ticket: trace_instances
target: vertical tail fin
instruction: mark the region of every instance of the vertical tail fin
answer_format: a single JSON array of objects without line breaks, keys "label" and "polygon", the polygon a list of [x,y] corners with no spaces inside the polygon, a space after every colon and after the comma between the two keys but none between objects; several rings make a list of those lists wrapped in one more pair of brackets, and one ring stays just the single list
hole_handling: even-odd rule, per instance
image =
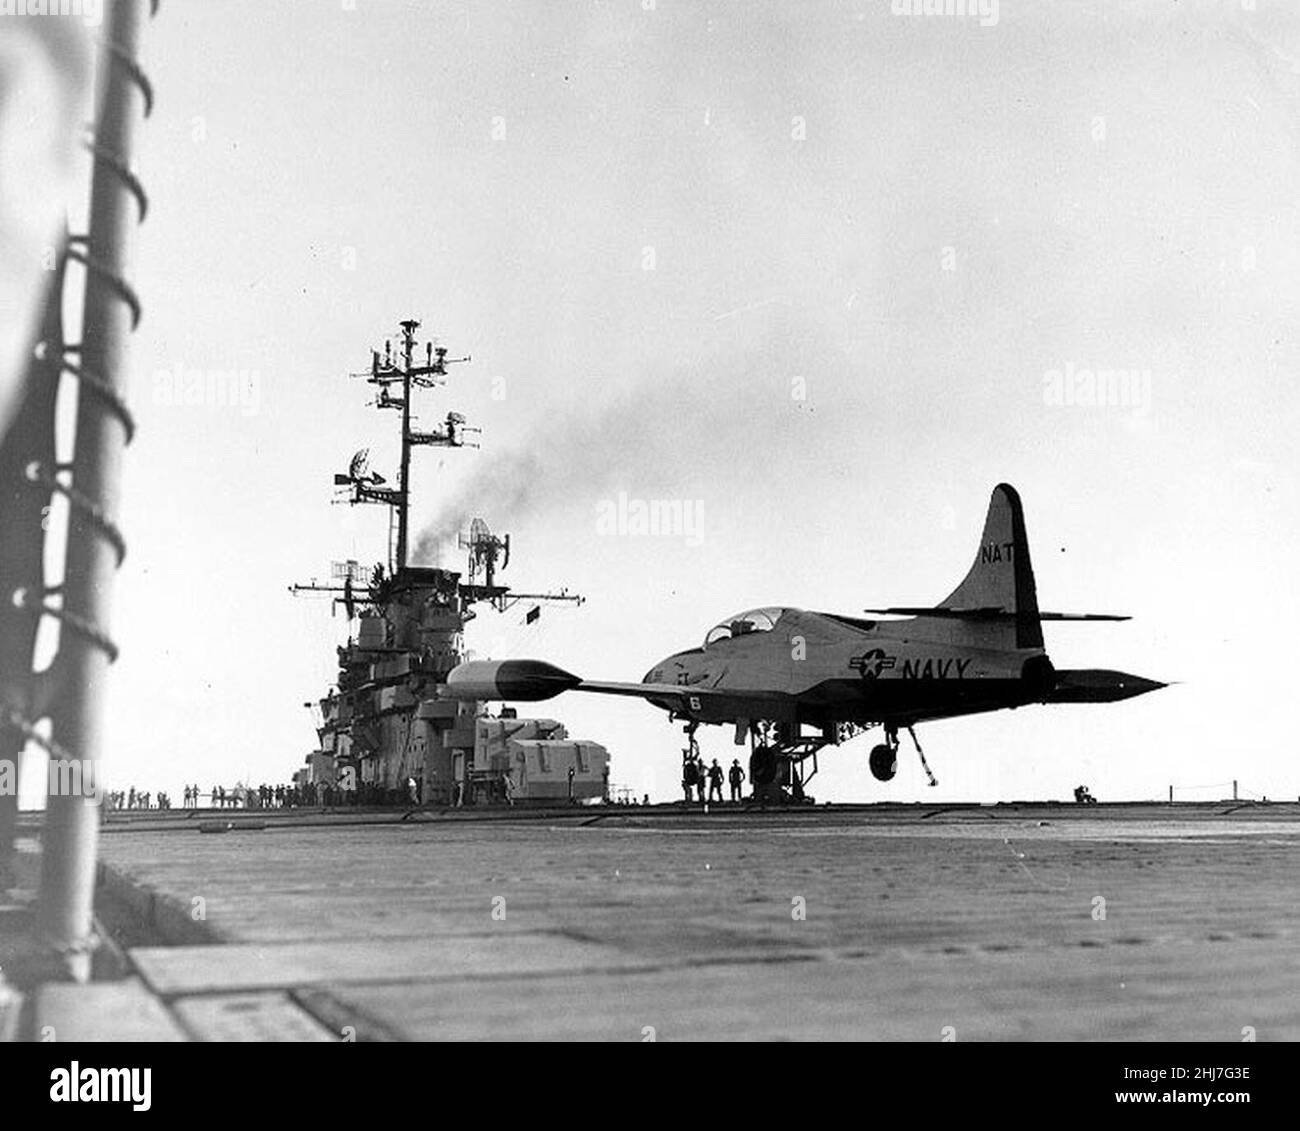
[{"label": "vertical tail fin", "polygon": [[968,573],[960,584],[938,607],[955,611],[998,611],[1015,615],[1015,647],[1023,649],[1043,648],[1043,641],[1035,585],[1020,497],[1014,488],[1000,483],[993,491],[978,552]]}]

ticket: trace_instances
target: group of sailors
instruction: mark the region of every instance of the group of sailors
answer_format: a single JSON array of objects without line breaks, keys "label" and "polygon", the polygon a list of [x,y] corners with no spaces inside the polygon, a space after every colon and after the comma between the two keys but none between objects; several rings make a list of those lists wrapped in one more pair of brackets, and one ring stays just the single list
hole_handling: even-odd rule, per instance
[{"label": "group of sailors", "polygon": [[105,795],[105,803],[110,810],[145,810],[149,809],[168,810],[172,807],[168,793],[160,792],[155,797],[150,791],[138,791],[132,787],[125,791],[111,791]]},{"label": "group of sailors", "polygon": [[[362,783],[350,789],[327,783],[314,783],[247,786],[239,783],[232,787],[213,785],[210,791],[203,791],[198,784],[184,786],[182,792],[183,809],[260,809],[314,807],[332,807],[338,805],[390,805],[417,806],[422,803],[423,779],[409,778],[400,789],[384,789],[369,783]],[[173,807],[168,794],[159,791],[158,795],[132,787],[127,790],[108,793],[105,799],[109,810],[167,810]]]},{"label": "group of sailors", "polygon": [[[369,782],[355,783],[349,787],[341,784],[307,782],[300,784],[252,787],[237,785],[231,789],[215,785],[208,796],[211,808],[286,809],[345,806],[417,806],[422,803],[423,779],[409,778],[401,787],[387,788]],[[200,806],[199,798],[203,796],[197,785],[192,787],[188,806],[196,808]]]},{"label": "group of sailors", "polygon": [[734,759],[729,770],[724,772],[716,757],[708,767],[696,749],[688,749],[683,752],[683,767],[682,786],[686,803],[696,801],[700,803],[723,802],[723,788],[724,776],[730,786],[730,801],[737,802],[742,801],[742,787],[747,777],[738,759]]},{"label": "group of sailors", "polygon": [[200,808],[201,797],[207,796],[209,807],[215,809],[238,808],[293,808],[328,803],[321,795],[321,788],[312,783],[301,785],[274,785],[262,784],[256,787],[239,784],[229,789],[215,784],[207,795],[203,794],[198,784],[185,787],[183,798],[185,808]]},{"label": "group of sailors", "polygon": [[[423,779],[408,778],[399,789],[382,789],[367,782],[350,790],[328,784],[236,786],[229,788],[215,784],[209,792],[203,792],[198,784],[186,785],[182,792],[184,809],[197,809],[206,806],[213,809],[293,808],[349,804],[419,806],[423,801]],[[697,751],[684,751],[682,785],[686,801],[723,803],[723,780],[729,781],[731,802],[740,802],[746,775],[737,758],[725,772],[716,758],[708,766]],[[106,794],[106,806],[112,810],[169,810],[172,806],[168,793],[153,793],[132,788]],[[650,805],[647,795],[640,800],[626,796],[613,800],[613,804]],[[512,783],[504,789],[502,800],[514,804]],[[453,805],[460,802],[453,793]]]},{"label": "group of sailors", "polygon": [[[261,785],[256,788],[240,785],[230,788],[214,785],[209,793],[202,792],[198,784],[184,786],[182,793],[184,809],[196,809],[202,806],[202,799],[206,798],[208,807],[216,809],[241,808],[291,808],[330,802],[322,797],[320,788],[312,785],[299,786],[293,785]],[[151,792],[131,787],[127,790],[109,792],[105,797],[107,807],[113,811],[134,810],[171,810],[172,802],[168,794],[160,791],[155,795]]]},{"label": "group of sailors", "polygon": [[[210,808],[292,808],[311,803],[305,798],[305,788],[294,785],[270,785],[264,784],[254,787],[239,784],[229,789],[215,784],[207,795]],[[186,786],[183,791],[183,804],[185,808],[198,808],[203,794],[198,784]]]}]

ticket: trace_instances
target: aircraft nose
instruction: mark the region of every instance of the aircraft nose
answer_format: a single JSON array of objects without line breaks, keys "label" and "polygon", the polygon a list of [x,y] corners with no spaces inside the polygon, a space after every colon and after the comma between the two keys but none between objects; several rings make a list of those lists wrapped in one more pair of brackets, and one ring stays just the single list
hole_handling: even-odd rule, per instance
[{"label": "aircraft nose", "polygon": [[674,681],[675,677],[670,669],[674,668],[675,656],[669,656],[655,664],[643,677],[641,681],[644,684],[656,684]]}]

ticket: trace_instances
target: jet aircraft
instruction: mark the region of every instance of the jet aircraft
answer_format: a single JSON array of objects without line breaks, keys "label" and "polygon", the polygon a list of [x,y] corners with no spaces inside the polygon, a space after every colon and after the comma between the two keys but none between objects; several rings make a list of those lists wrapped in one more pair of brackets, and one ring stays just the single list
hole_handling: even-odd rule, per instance
[{"label": "jet aircraft", "polygon": [[908,730],[931,785],[936,784],[913,728],[922,722],[1042,703],[1100,703],[1132,698],[1167,684],[1109,669],[1056,669],[1044,648],[1043,621],[1121,621],[1127,616],[1040,612],[1019,494],[1004,483],[994,489],[975,560],[959,586],[935,607],[893,607],[863,610],[865,616],[817,612],[791,607],[765,607],[730,616],[709,631],[702,645],[674,653],[655,664],[640,683],[591,681],[539,660],[466,661],[449,672],[443,695],[460,700],[538,701],[569,691],[640,697],[685,723],[689,757],[697,753],[695,732],[700,724],[734,724],[737,745],[751,742],[750,777],[757,798],[802,797],[804,785],[816,770],[816,752],[876,726],[885,738],[869,752],[869,766],[876,779],[888,782],[896,773],[900,730]]}]

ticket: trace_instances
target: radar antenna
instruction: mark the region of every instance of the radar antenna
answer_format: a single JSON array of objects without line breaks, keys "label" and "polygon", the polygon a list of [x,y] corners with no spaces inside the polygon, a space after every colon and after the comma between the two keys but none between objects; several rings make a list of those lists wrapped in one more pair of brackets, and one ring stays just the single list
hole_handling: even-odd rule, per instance
[{"label": "radar antenna", "polygon": [[500,569],[504,570],[508,564],[510,551],[510,538],[507,534],[503,538],[493,535],[486,521],[480,517],[475,517],[471,522],[469,534],[459,536],[458,541],[461,548],[468,550],[468,580],[472,585],[481,578],[484,586],[488,588],[493,587],[499,558],[501,558]]}]

